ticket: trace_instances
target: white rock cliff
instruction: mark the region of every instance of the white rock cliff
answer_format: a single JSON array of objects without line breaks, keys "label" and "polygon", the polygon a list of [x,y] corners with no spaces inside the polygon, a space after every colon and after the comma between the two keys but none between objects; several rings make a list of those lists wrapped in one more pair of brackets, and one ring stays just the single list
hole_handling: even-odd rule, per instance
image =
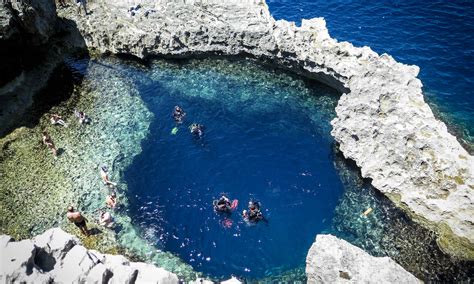
[{"label": "white rock cliff", "polygon": [[306,262],[306,272],[308,283],[393,283],[398,283],[413,284],[422,282],[405,270],[393,260],[388,257],[375,257],[371,256],[358,247],[354,246],[347,242],[331,235],[318,235],[315,241],[309,251]]}]

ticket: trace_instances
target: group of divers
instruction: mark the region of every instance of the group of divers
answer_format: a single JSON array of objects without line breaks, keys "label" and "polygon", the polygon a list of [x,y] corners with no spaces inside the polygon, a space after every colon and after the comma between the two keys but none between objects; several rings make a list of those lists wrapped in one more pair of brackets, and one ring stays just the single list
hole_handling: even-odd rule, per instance
[{"label": "group of divers", "polygon": [[[113,227],[114,221],[111,213],[107,209],[113,210],[117,208],[118,200],[115,189],[117,185],[109,179],[108,168],[103,164],[99,169],[102,182],[111,189],[105,200],[105,208],[98,209],[99,213],[98,218],[99,224],[109,228]],[[242,215],[243,219],[249,223],[256,223],[260,221],[266,221],[261,211],[261,203],[254,201],[249,201],[248,210],[243,210]],[[80,212],[75,210],[74,206],[70,205],[67,209],[66,218],[78,227],[84,235],[89,236],[89,231],[87,227],[87,220]],[[231,214],[238,207],[238,200],[231,201],[225,195],[219,199],[213,201],[214,210],[219,213]],[[56,159],[58,155],[58,151],[51,137],[45,129],[42,133],[42,141],[52,153]],[[197,123],[193,123],[188,127],[191,133],[196,139],[201,139],[204,134],[204,126]],[[172,116],[177,125],[182,124],[186,114],[182,108],[175,106]],[[80,125],[85,125],[91,122],[90,118],[82,111],[74,110],[74,114]],[[66,127],[68,126],[61,116],[53,113],[50,117],[51,124]],[[177,133],[177,126],[172,130],[172,135]]]}]

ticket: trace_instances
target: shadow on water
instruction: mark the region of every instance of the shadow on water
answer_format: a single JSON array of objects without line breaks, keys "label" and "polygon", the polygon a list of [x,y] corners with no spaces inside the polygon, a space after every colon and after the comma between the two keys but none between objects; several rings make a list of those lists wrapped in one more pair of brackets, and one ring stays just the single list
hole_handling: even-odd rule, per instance
[{"label": "shadow on water", "polygon": [[[41,116],[55,106],[69,99],[73,92],[74,86],[80,84],[83,78],[82,72],[75,72],[68,64],[71,58],[79,57],[89,61],[89,56],[85,42],[76,25],[73,21],[59,18],[57,33],[49,39],[47,43],[40,45],[35,45],[29,37],[21,34],[9,41],[0,41],[1,76],[0,87],[0,119],[2,123],[0,127],[0,137],[3,137],[15,129],[24,126],[31,128],[37,125]],[[4,70],[8,70],[8,76],[4,76]]]},{"label": "shadow on water", "polygon": [[[474,274],[474,262],[456,259],[442,252],[436,242],[437,236],[435,232],[428,230],[411,220],[403,211],[398,208],[386,197],[371,185],[371,179],[363,179],[359,169],[354,161],[345,159],[340,151],[334,145],[334,165],[338,171],[345,190],[339,204],[335,210],[335,214],[332,231],[335,235],[348,241],[375,256],[389,256],[406,269],[420,279],[429,282],[450,282],[471,281]],[[372,208],[373,212],[364,217],[360,215],[366,208]]]}]

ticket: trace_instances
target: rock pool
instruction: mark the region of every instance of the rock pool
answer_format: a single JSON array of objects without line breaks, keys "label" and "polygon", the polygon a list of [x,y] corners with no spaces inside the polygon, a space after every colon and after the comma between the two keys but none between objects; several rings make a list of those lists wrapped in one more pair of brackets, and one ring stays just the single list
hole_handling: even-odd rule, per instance
[{"label": "rock pool", "polygon": [[[197,60],[154,60],[146,66],[130,61],[113,58],[70,60],[65,65],[75,80],[71,97],[59,103],[54,102],[50,109],[41,106],[40,119],[29,128],[19,128],[2,139],[0,218],[2,231],[21,237],[35,234],[57,224],[77,233],[64,219],[65,204],[73,203],[93,221],[110,189],[102,185],[98,173],[99,164],[109,165],[112,180],[119,182],[117,189],[121,206],[115,211],[116,227],[111,231],[96,226],[99,233],[83,242],[90,247],[108,249],[116,244],[126,252],[155,263],[188,278],[194,275],[193,269],[215,278],[227,277],[232,274],[250,279],[304,279],[304,265],[307,252],[316,234],[323,232],[335,234],[350,241],[375,255],[389,255],[418,277],[439,280],[465,280],[472,268],[445,255],[437,249],[434,235],[411,222],[385,198],[379,195],[351,164],[341,157],[330,135],[330,124],[339,95],[328,87],[293,76],[268,66],[261,66],[250,60],[217,59]],[[240,213],[250,199],[261,201],[268,222],[250,226],[243,222]],[[240,201],[238,208],[223,225],[224,217],[212,211],[212,201],[223,194]],[[38,141],[42,130],[47,128],[62,153],[55,161]],[[175,105],[181,105],[188,114],[175,135],[171,132],[175,125],[170,113]],[[82,126],[75,123],[72,112],[75,108],[85,110],[92,119],[92,125]],[[205,136],[199,140],[193,139],[187,127],[194,121],[205,125]],[[70,125],[66,128],[49,126],[48,113],[60,113]],[[360,214],[369,208],[374,209],[366,218]],[[64,82],[60,76],[54,84]]]}]

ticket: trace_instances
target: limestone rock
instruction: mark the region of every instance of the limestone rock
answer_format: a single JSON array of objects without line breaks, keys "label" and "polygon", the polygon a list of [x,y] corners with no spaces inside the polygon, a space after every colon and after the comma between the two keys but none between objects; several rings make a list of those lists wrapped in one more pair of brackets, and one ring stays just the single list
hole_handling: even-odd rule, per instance
[{"label": "limestone rock", "polygon": [[33,240],[24,240],[16,243],[10,236],[0,235],[0,283],[20,282],[33,283],[150,283],[178,283],[178,277],[174,274],[150,264],[136,262],[130,263],[128,259],[120,255],[110,255],[87,249],[79,244],[79,239],[57,228],[53,228],[40,235],[36,236]]},{"label": "limestone rock", "polygon": [[120,255],[105,255],[105,261],[103,262],[108,269],[113,273],[113,276],[110,283],[133,283],[136,281],[138,273],[137,269],[130,267],[130,262],[124,257]]},{"label": "limestone rock", "polygon": [[85,277],[94,266],[96,264],[88,252],[87,249],[80,245],[76,245],[69,251],[61,262],[59,267],[53,271],[55,281],[62,283],[79,283],[85,281]]},{"label": "limestone rock", "polygon": [[445,251],[463,258],[474,259],[474,159],[447,130],[446,125],[436,119],[423,98],[421,81],[417,77],[420,68],[399,63],[387,54],[378,55],[368,47],[358,48],[347,42],[339,42],[329,36],[324,19],[320,18],[304,20],[299,28],[292,22],[273,19],[265,1],[210,0],[206,1],[158,1],[144,0],[140,2],[141,7],[135,16],[128,15],[129,2],[123,0],[99,0],[88,7],[94,12],[85,19],[78,17],[73,8],[58,11],[61,16],[75,21],[89,48],[104,53],[126,53],[142,58],[153,56],[167,56],[182,57],[209,54],[245,55],[260,58],[331,86],[343,93],[336,109],[337,116],[332,122],[332,134],[346,158],[354,160],[361,169],[363,177],[371,178],[374,186],[410,215],[416,221],[440,234],[439,245]]},{"label": "limestone rock", "polygon": [[139,283],[157,283],[168,284],[179,283],[178,277],[174,274],[167,271],[162,268],[159,268],[151,264],[135,262],[131,262],[130,266],[138,271],[138,276],[136,280]]},{"label": "limestone rock", "polygon": [[66,254],[71,248],[77,244],[81,244],[78,238],[69,234],[58,228],[53,228],[46,231],[42,234],[35,237],[33,239],[34,244],[39,248],[43,249],[46,253],[59,260],[63,259]]},{"label": "limestone rock", "polygon": [[231,277],[230,279],[220,282],[223,284],[241,284],[242,282],[236,278],[235,277]]},{"label": "limestone rock", "polygon": [[388,257],[374,257],[365,252],[361,249],[343,240],[331,235],[317,235],[316,240],[311,247],[307,256],[306,263],[306,272],[309,283],[408,283],[420,283],[422,282],[405,270],[393,260]]}]

